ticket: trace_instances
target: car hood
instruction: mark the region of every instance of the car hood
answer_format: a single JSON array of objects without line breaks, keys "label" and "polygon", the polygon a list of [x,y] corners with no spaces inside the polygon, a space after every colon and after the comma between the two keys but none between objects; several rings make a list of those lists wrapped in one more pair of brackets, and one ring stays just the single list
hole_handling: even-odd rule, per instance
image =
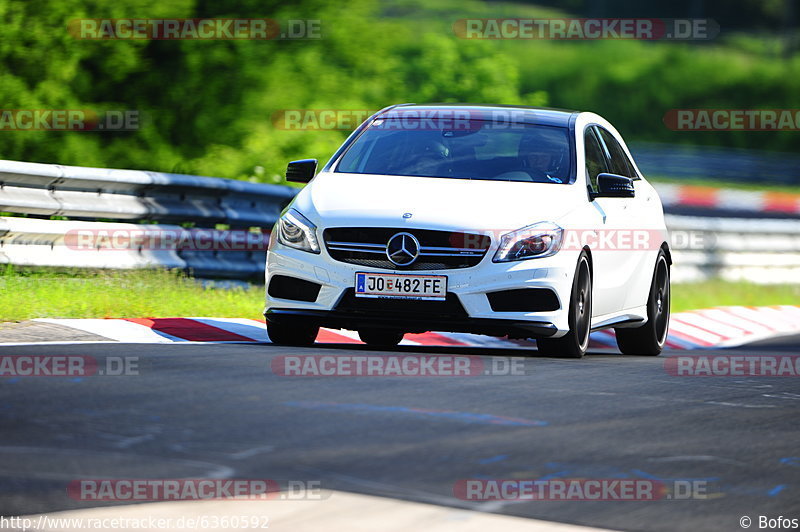
[{"label": "car hood", "polygon": [[295,207],[307,216],[313,218],[324,227],[340,226],[421,227],[433,229],[474,231],[487,230],[512,230],[541,221],[557,222],[585,200],[585,196],[573,185],[538,183],[362,174],[322,173],[296,197]]}]

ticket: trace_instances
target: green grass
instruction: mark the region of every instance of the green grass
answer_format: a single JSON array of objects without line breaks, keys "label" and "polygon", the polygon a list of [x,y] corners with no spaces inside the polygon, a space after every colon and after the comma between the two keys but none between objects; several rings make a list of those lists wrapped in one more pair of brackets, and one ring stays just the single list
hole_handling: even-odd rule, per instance
[{"label": "green grass", "polygon": [[196,316],[262,318],[264,287],[236,288],[227,289],[201,286],[197,281],[179,272],[165,271],[113,271],[91,272],[19,271],[8,268],[0,271],[0,293],[2,297],[0,308],[0,321],[19,321],[34,318],[111,318]]},{"label": "green grass", "polygon": [[749,306],[785,305],[796,305],[800,300],[800,284],[785,284],[763,285],[740,281],[736,282],[717,280],[711,280],[702,282],[672,284],[672,301],[671,308],[673,312],[718,306],[744,305]]},{"label": "green grass", "polygon": [[[0,271],[0,292],[2,299],[0,310],[0,321],[18,321],[35,318],[124,318],[205,316],[212,317],[240,317],[260,319],[263,306],[263,286],[227,289],[201,286],[197,281],[178,272],[158,271],[106,271],[102,272],[18,270],[9,267]],[[730,282],[716,280],[696,283],[673,284],[672,312],[726,305],[756,305],[796,304],[800,299],[800,285],[757,285],[745,282]]]}]

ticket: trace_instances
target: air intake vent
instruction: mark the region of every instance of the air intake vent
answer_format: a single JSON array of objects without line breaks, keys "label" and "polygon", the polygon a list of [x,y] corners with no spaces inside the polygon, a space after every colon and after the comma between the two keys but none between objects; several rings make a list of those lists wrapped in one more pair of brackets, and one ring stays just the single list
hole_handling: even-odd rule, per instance
[{"label": "air intake vent", "polygon": [[492,310],[496,312],[545,312],[558,310],[560,306],[557,296],[552,290],[545,288],[524,288],[487,293],[487,296]]},{"label": "air intake vent", "polygon": [[322,285],[313,282],[282,275],[273,275],[269,284],[268,292],[271,297],[285,299],[308,302],[315,302],[318,296]]}]

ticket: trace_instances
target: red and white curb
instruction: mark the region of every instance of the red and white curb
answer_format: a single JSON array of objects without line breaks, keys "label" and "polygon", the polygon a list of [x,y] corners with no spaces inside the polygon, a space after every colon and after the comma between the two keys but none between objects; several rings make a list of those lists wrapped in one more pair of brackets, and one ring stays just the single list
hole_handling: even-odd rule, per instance
[{"label": "red and white curb", "polygon": [[660,184],[655,182],[655,186],[664,207],[681,206],[744,211],[753,212],[780,213],[795,215],[800,215],[800,194],[777,192],[764,192],[686,185]]},{"label": "red and white curb", "polygon": [[[800,306],[786,306],[762,307],[731,306],[675,313],[671,317],[667,348],[678,349],[692,349],[736,346],[759,340],[800,333]],[[243,318],[197,318],[110,319],[37,319],[33,321],[58,324],[98,335],[113,341],[128,343],[172,343],[181,342],[238,343],[269,342],[263,321]],[[462,333],[429,333],[407,334],[400,345],[449,346],[467,346],[500,348],[533,347],[535,342],[528,340],[514,340]],[[322,329],[316,342],[360,344],[357,333],[353,331]],[[590,347],[598,348],[617,347],[613,329],[591,333]]]}]

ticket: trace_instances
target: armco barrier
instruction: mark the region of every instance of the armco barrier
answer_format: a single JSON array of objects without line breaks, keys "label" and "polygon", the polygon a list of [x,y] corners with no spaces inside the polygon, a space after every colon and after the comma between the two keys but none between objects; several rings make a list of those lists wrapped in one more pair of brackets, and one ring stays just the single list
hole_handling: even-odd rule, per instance
[{"label": "armco barrier", "polygon": [[235,180],[155,172],[77,167],[0,160],[0,211],[36,215],[64,216],[74,219],[102,219],[172,223],[192,222],[202,227],[212,227],[216,224],[226,224],[232,227],[272,227],[282,209],[296,193],[296,188],[276,185],[258,184]]},{"label": "armco barrier", "polygon": [[[253,232],[254,249],[226,249],[222,246],[214,246],[212,241],[230,242],[225,237],[231,232],[208,229],[202,231],[209,249],[183,248],[181,242],[198,242],[197,238],[191,239],[192,231],[176,226],[167,225],[47,220],[16,217],[1,217],[0,222],[0,264],[8,263],[20,266],[35,266],[59,268],[120,269],[155,268],[181,269],[201,277],[246,278],[263,278],[267,234]],[[156,245],[132,246],[137,238],[144,242],[155,242]],[[89,236],[90,245],[81,242],[81,235]],[[111,241],[122,234],[122,242]]]},{"label": "armco barrier", "polygon": [[[77,249],[67,243],[65,237],[71,231],[176,233],[184,230],[177,224],[189,223],[209,229],[216,237],[221,233],[210,228],[220,223],[236,228],[271,228],[282,209],[296,193],[295,188],[205,177],[138,171],[74,167],[0,160],[0,211],[38,216],[66,216],[70,221],[15,217],[0,217],[0,262],[26,266],[109,268],[125,269],[155,267],[179,268],[203,277],[262,278],[264,269],[265,245],[258,249],[205,249],[175,246],[165,246],[117,249],[99,244],[96,249]],[[800,281],[800,220],[782,219],[746,219],[680,216],[667,214],[667,224],[672,232],[673,276],[674,281],[687,281],[718,277],[734,280],[745,279],[763,283]],[[756,215],[774,208],[791,215],[798,204],[796,196],[786,195],[777,198],[756,192],[723,191],[686,186],[658,185],[666,210],[677,205],[705,205],[712,210],[732,205]],[[121,223],[124,221],[155,221],[159,224]],[[82,221],[96,218],[114,220],[118,222]]]},{"label": "armco barrier", "polygon": [[656,176],[690,180],[694,178],[714,179],[760,185],[773,184],[796,185],[800,180],[800,155],[793,153],[722,147],[640,142],[630,144],[631,151],[638,165],[646,176]]},{"label": "armco barrier", "polygon": [[[268,231],[296,192],[295,188],[225,179],[143,171],[79,167],[0,160],[0,212],[42,217],[58,216],[69,217],[69,221],[14,217],[0,218],[0,262],[26,266],[109,268],[125,269],[155,267],[181,268],[203,277],[258,278],[264,275],[265,250],[169,248],[111,249],[101,246],[96,249],[76,249],[65,244],[65,235],[75,230],[166,233],[175,234],[182,230],[178,223],[208,229],[216,237],[222,233],[212,230],[218,224],[224,224],[235,230],[253,227]],[[124,222],[158,222],[146,225],[117,223]],[[111,222],[82,221],[95,219],[115,220]]]},{"label": "armco barrier", "polygon": [[[99,239],[97,247],[75,246],[75,234],[140,235],[162,238],[166,233],[179,242],[179,235],[188,231],[178,226],[99,222],[47,220],[15,217],[0,217],[0,262],[26,266],[129,269],[155,267],[179,268],[203,277],[258,278],[263,277],[267,234],[256,233],[262,244],[250,249],[213,249],[183,248],[176,243],[165,246],[120,248]],[[673,280],[677,282],[719,278],[731,280],[749,280],[761,283],[800,282],[800,220],[733,219],[666,215],[672,241]],[[224,231],[206,230],[214,238],[224,236]],[[72,242],[66,237],[73,234]]]},{"label": "armco barrier", "polygon": [[[672,240],[673,281],[694,281],[712,278],[721,278],[729,280],[747,280],[759,283],[800,283],[800,220],[719,218],[667,215],[666,220]],[[690,239],[703,245],[693,245]]]}]

